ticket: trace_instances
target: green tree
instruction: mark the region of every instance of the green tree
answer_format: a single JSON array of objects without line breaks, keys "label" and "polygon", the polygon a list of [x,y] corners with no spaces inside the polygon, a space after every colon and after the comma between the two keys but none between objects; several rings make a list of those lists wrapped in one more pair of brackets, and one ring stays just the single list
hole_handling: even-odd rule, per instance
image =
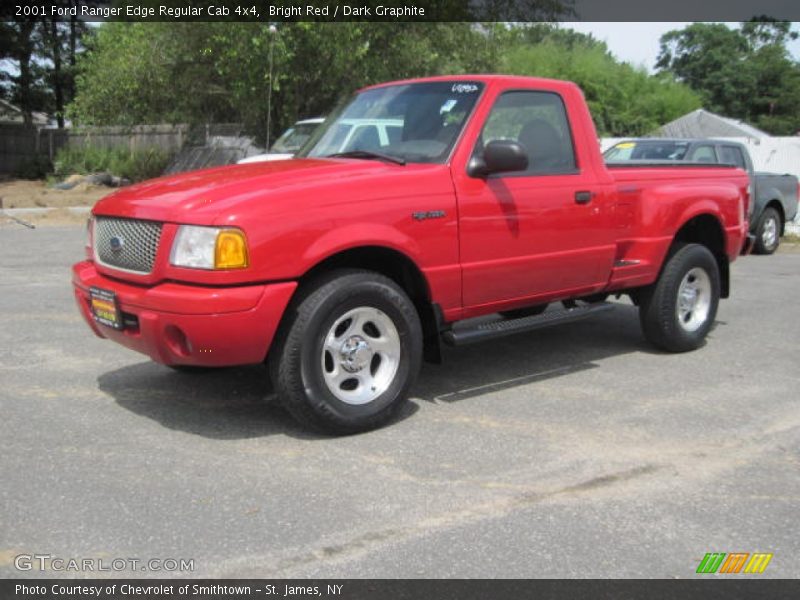
[{"label": "green tree", "polygon": [[709,109],[713,111],[720,111],[732,116],[746,113],[749,99],[754,92],[752,78],[744,67],[749,51],[747,41],[738,31],[732,30],[722,23],[695,23],[681,30],[670,31],[661,37],[661,48],[657,63],[658,70],[671,72],[693,89],[701,93]]},{"label": "green tree", "polygon": [[[264,23],[115,23],[104,24],[86,41],[89,50],[79,59],[78,92],[69,113],[84,124],[125,124],[167,122],[242,122],[262,140],[265,132],[268,89],[272,87],[271,115],[272,135],[300,117],[316,116],[328,112],[343,93],[364,85],[392,79],[443,73],[492,70],[496,58],[495,51],[486,45],[486,31],[468,23],[319,23],[301,22],[282,25],[273,33]],[[273,66],[270,78],[270,46],[273,54]]]},{"label": "green tree", "polygon": [[791,135],[800,131],[800,63],[792,60],[786,45],[791,40],[797,39],[798,33],[790,30],[790,23],[763,18],[742,24],[741,31],[748,41],[750,52],[748,63],[748,70],[752,75],[756,92],[753,96],[745,118],[752,119],[757,126],[767,131],[781,135]]},{"label": "green tree", "polygon": [[644,69],[618,62],[611,54],[604,43],[586,35],[549,26],[537,25],[523,28],[513,34],[511,44],[501,63],[501,70],[515,74],[564,79],[576,82],[582,89],[591,110],[599,135],[630,136],[647,134],[662,124],[696,108],[701,104],[697,95],[668,76],[651,76]]},{"label": "green tree", "polygon": [[85,41],[88,50],[78,58],[76,82],[77,94],[68,112],[83,124],[106,124],[129,125],[144,123],[192,121],[191,115],[206,115],[210,121],[230,121],[233,108],[228,87],[217,71],[213,57],[217,33],[224,30],[226,23],[134,23],[112,22],[97,28]]},{"label": "green tree", "polygon": [[670,31],[661,38],[661,48],[657,65],[662,73],[672,75],[699,93],[707,109],[729,116],[749,121],[771,133],[789,135],[800,129],[800,64],[792,59],[786,46],[787,42],[797,37],[788,23],[762,18],[742,24],[736,31],[723,24],[695,23],[681,30]]},{"label": "green tree", "polygon": [[37,79],[34,58],[36,46],[37,20],[32,18],[9,22],[0,22],[0,60],[11,63],[18,73],[12,75],[10,71],[4,70],[4,82],[5,94],[13,101],[19,104],[26,125],[32,125],[32,113],[40,108],[42,104],[36,93]]},{"label": "green tree", "polygon": [[[74,95],[74,67],[77,55],[81,48],[81,38],[87,29],[86,25],[75,17],[63,18],[28,17],[12,21],[0,22],[0,62],[4,68],[0,72],[0,95],[19,105],[26,124],[31,124],[34,110],[56,115],[60,127],[64,126],[64,108]],[[67,8],[75,6],[78,0],[53,0],[52,4]]]}]

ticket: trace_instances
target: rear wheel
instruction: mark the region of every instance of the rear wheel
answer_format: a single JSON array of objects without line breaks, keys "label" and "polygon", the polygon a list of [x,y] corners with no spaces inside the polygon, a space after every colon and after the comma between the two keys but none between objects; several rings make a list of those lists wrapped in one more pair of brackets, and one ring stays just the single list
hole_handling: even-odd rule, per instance
[{"label": "rear wheel", "polygon": [[658,281],[640,295],[640,320],[645,337],[659,348],[673,352],[682,352],[695,349],[700,346],[714,323],[720,295],[720,279],[719,270],[715,257],[706,247],[698,244],[688,244],[680,247],[670,255]]},{"label": "rear wheel", "polygon": [[779,246],[780,240],[781,221],[780,216],[774,208],[768,207],[763,212],[759,220],[757,227],[755,245],[754,249],[756,253],[769,255],[775,252]]},{"label": "rear wheel", "polygon": [[393,418],[404,403],[421,365],[422,347],[422,330],[415,306],[401,288],[391,280],[378,274],[364,271],[337,271],[310,288],[292,313],[291,321],[285,324],[270,365],[276,390],[286,408],[301,422],[325,432],[341,434],[360,432],[378,427]]}]

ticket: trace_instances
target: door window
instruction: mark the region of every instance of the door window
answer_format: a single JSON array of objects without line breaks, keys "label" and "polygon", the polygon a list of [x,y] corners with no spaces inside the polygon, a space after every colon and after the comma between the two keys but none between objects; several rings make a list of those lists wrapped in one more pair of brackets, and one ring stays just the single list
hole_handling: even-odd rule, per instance
[{"label": "door window", "polygon": [[734,146],[720,146],[720,159],[722,163],[734,165],[744,170],[747,170],[746,163],[741,149]]},{"label": "door window", "polygon": [[513,91],[502,94],[493,107],[485,125],[475,151],[479,156],[485,144],[495,140],[513,140],[522,145],[528,156],[528,169],[518,174],[559,174],[576,172],[576,163],[572,138],[564,105],[560,95],[550,92],[528,91]]}]

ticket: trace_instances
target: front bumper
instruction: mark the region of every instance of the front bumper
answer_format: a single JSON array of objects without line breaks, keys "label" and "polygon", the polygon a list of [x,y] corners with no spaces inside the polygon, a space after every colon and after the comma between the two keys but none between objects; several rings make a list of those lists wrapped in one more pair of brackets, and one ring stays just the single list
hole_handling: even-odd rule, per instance
[{"label": "front bumper", "polygon": [[[155,361],[166,365],[228,366],[260,363],[264,360],[285,309],[297,286],[296,282],[227,287],[206,287],[168,282],[148,287],[121,282],[99,273],[91,261],[84,261],[73,266],[72,280],[75,298],[81,313],[90,327],[98,337],[107,338],[146,355]],[[125,325],[121,331],[96,323],[90,308],[89,289],[94,286],[115,292]]]}]

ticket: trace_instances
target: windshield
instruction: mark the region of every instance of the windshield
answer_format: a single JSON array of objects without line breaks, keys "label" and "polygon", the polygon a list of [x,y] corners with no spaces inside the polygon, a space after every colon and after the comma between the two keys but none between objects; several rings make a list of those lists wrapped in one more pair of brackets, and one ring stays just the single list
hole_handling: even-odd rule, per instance
[{"label": "windshield", "polygon": [[649,140],[647,141],[631,141],[621,142],[607,150],[604,154],[605,159],[611,161],[644,160],[683,160],[689,146],[689,142],[671,141],[663,141]]},{"label": "windshield", "polygon": [[275,142],[269,150],[273,153],[295,153],[308,140],[320,123],[298,123],[285,131]]},{"label": "windshield", "polygon": [[465,81],[446,81],[394,85],[367,90],[356,95],[338,107],[298,153],[299,157],[324,157],[342,153],[359,152],[374,152],[411,162],[440,163],[445,161],[484,87],[482,83]]}]

